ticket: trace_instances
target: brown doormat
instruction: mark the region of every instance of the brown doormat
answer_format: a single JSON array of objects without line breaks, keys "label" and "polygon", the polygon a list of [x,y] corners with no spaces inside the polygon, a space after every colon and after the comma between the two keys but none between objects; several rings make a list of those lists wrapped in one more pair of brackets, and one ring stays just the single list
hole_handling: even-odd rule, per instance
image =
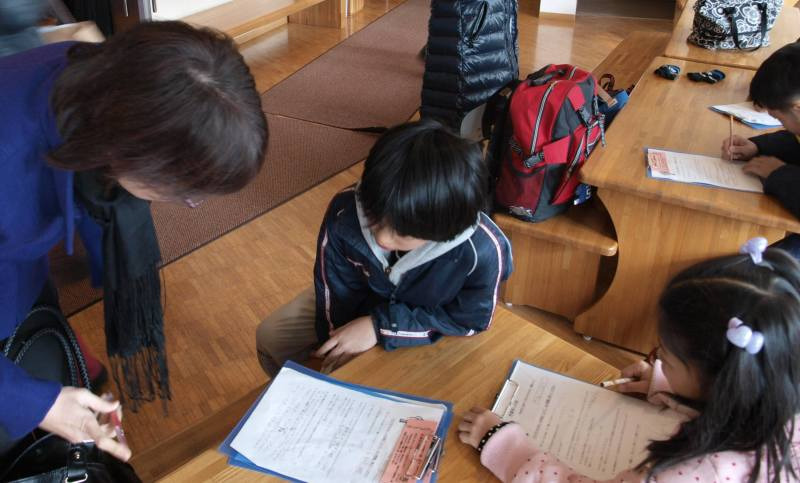
[{"label": "brown doormat", "polygon": [[[318,184],[342,170],[365,158],[376,139],[374,135],[358,133],[268,114],[270,142],[265,165],[258,177],[241,192],[232,195],[207,200],[200,207],[193,209],[177,204],[153,203],[151,207],[164,264],[170,263]],[[101,291],[91,288],[88,277],[87,263],[82,247],[76,242],[76,255],[69,258],[59,247],[51,255],[51,270],[59,291],[60,300],[64,313],[71,315],[101,298]]]},{"label": "brown doormat", "polygon": [[427,40],[430,0],[408,0],[324,54],[266,92],[262,97],[263,108],[267,112],[333,126],[349,128],[393,125],[405,121],[419,108],[424,64],[419,54]]}]

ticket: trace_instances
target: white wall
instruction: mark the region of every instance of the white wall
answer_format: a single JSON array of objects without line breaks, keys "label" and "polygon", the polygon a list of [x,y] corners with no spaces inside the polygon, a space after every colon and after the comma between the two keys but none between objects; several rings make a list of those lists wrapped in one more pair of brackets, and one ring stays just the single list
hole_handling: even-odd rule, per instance
[{"label": "white wall", "polygon": [[560,14],[575,15],[577,6],[577,0],[541,0],[540,7],[540,13],[553,13]]}]

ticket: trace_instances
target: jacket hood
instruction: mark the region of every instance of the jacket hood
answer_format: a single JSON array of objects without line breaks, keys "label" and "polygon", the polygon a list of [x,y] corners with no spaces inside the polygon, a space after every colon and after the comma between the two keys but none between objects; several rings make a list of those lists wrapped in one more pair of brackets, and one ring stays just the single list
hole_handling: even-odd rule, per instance
[{"label": "jacket hood", "polygon": [[[398,285],[404,274],[414,268],[433,260],[470,239],[477,228],[480,220],[480,215],[478,215],[474,224],[463,231],[450,241],[443,242],[429,241],[417,248],[410,251],[398,260],[392,267],[389,278],[394,285]],[[379,262],[384,270],[390,265],[387,258],[388,252],[378,245],[370,228],[369,223],[361,204],[356,189],[355,201],[358,221],[360,226],[361,232],[371,251]]]}]

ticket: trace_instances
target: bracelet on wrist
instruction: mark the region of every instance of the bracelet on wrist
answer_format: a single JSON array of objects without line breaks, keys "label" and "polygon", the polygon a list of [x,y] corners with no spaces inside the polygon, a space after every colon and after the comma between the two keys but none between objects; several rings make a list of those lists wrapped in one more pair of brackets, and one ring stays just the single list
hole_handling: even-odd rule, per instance
[{"label": "bracelet on wrist", "polygon": [[481,453],[485,445],[493,435],[503,427],[510,423],[508,422],[502,422],[489,429],[480,441],[477,447],[477,451]]}]

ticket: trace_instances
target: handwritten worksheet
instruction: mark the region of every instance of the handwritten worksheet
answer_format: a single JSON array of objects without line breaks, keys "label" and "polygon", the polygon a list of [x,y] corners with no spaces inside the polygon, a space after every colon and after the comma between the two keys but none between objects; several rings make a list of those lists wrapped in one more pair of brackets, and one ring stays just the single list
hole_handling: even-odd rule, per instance
[{"label": "handwritten worksheet", "polygon": [[397,396],[369,394],[354,388],[332,383],[285,366],[256,406],[231,442],[231,447],[257,466],[297,480],[312,482],[352,482],[379,481],[408,419],[419,418],[439,423],[448,410],[444,405],[415,401]]},{"label": "handwritten worksheet", "polygon": [[725,160],[708,156],[668,151],[656,149],[648,149],[646,154],[648,170],[648,175],[655,178],[694,184],[698,184],[751,192],[763,192],[762,182],[758,177],[745,173],[741,167],[746,163]]},{"label": "handwritten worksheet", "polygon": [[518,361],[517,361],[503,391],[510,386],[514,389],[501,407],[495,406],[495,412],[507,421],[515,421],[525,428],[529,436],[538,447],[552,454],[579,472],[593,479],[609,479],[641,462],[646,457],[646,447],[652,439],[666,439],[675,432],[683,417],[672,410],[664,410],[646,402]]}]

